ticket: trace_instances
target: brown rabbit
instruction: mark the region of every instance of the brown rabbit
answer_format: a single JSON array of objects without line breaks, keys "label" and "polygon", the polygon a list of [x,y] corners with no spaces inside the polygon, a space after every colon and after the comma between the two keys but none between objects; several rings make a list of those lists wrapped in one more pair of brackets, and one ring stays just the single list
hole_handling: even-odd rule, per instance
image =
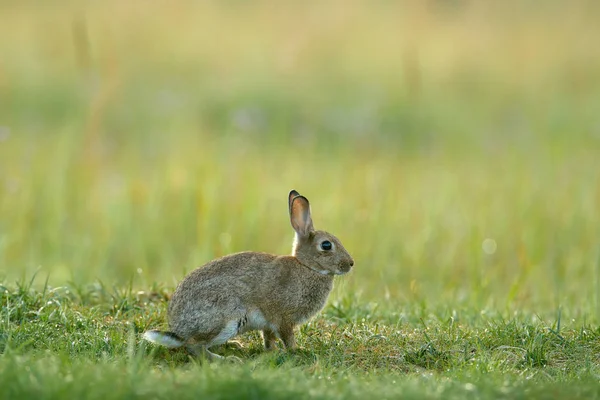
[{"label": "brown rabbit", "polygon": [[282,340],[286,348],[293,349],[295,345],[294,327],[305,322],[322,309],[332,288],[334,275],[341,275],[350,271],[354,261],[337,238],[327,232],[315,230],[312,223],[309,201],[293,189],[289,194],[288,200],[291,224],[296,233],[291,256],[281,256],[256,252],[243,252],[216,259],[190,273],[177,287],[169,303],[168,312],[170,332],[151,330],[144,333],[145,340],[172,348],[184,346],[195,355],[204,354],[210,358],[223,358],[208,351],[210,347],[221,344],[241,333],[253,330],[262,330],[265,348],[273,350],[277,337]]}]

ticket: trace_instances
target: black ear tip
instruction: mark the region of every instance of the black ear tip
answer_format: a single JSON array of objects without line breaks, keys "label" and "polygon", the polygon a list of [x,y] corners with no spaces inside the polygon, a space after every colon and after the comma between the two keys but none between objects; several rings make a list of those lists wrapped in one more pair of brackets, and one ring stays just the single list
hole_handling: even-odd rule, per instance
[{"label": "black ear tip", "polygon": [[294,190],[291,190],[288,197],[295,197],[300,195],[298,191]]}]

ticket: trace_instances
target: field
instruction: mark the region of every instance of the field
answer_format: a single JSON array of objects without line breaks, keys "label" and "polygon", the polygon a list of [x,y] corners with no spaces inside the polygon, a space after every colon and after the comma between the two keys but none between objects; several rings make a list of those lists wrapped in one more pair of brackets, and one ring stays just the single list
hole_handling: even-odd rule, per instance
[{"label": "field", "polygon": [[[341,399],[600,398],[600,46],[600,7],[592,2],[347,1],[303,2],[107,2],[0,2],[0,389],[0,399],[335,398]],[[142,341],[140,334],[148,328],[165,328],[167,299],[186,273],[214,258],[244,249],[289,254],[293,237],[285,200],[291,188],[310,198],[315,226],[337,234],[356,261],[351,273],[338,279],[325,309],[297,332],[300,350],[264,352],[258,333],[240,336],[241,347],[225,346],[217,352],[239,356],[243,363],[202,363],[183,352],[158,348]]]}]

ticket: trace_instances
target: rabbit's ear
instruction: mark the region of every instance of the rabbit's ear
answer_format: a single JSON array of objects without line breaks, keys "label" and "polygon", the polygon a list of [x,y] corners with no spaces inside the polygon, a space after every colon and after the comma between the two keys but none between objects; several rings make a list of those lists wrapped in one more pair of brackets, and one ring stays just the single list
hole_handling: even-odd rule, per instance
[{"label": "rabbit's ear", "polygon": [[309,200],[295,191],[291,191],[289,196],[290,214],[291,225],[299,236],[305,237],[309,235],[310,232],[314,231],[311,215]]},{"label": "rabbit's ear", "polygon": [[288,196],[288,201],[289,211],[291,214],[292,208],[292,203],[295,197],[300,196],[299,192],[298,192],[295,190],[291,190]]}]

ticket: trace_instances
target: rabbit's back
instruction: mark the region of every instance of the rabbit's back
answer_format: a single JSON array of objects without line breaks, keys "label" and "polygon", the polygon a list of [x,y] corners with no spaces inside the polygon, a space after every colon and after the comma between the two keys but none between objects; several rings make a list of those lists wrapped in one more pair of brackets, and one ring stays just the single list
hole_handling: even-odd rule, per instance
[{"label": "rabbit's back", "polygon": [[169,318],[172,323],[180,319],[189,319],[209,311],[212,315],[220,310],[225,313],[240,306],[245,300],[248,294],[256,291],[255,287],[257,282],[263,281],[263,277],[271,268],[267,266],[277,257],[269,254],[252,252],[246,252],[229,255],[212,261],[188,274],[177,287],[169,303]]}]

